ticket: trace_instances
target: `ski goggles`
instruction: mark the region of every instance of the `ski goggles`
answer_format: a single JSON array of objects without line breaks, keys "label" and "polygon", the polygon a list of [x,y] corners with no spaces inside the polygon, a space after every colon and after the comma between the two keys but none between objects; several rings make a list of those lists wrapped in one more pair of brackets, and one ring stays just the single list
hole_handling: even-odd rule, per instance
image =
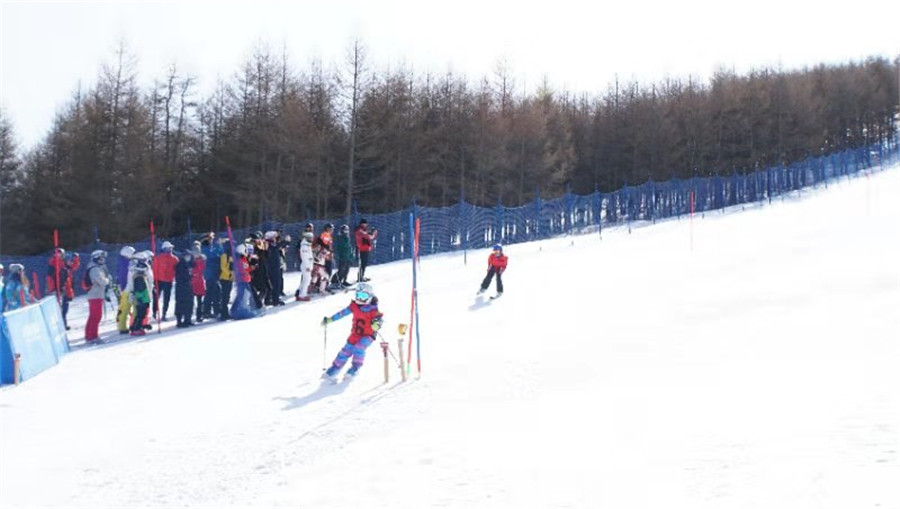
[{"label": "ski goggles", "polygon": [[367,301],[371,299],[371,294],[365,291],[357,291],[356,294],[356,300]]}]

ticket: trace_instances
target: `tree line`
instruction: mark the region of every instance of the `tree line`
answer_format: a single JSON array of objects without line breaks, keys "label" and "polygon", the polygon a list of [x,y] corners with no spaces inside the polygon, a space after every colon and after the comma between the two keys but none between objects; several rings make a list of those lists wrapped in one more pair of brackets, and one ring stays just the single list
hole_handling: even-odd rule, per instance
[{"label": "tree line", "polygon": [[122,45],[101,69],[95,86],[77,89],[57,114],[45,138],[24,154],[15,145],[11,121],[0,114],[0,236],[4,255],[46,251],[55,228],[66,246],[91,244],[95,224],[104,242],[126,242],[144,236],[151,216],[161,236],[184,233],[188,217],[196,230],[220,230],[226,213],[237,225],[248,226],[267,219],[289,221],[349,215],[354,203],[361,213],[390,212],[411,205],[446,206],[463,199],[478,205],[521,205],[540,195],[553,198],[569,190],[580,195],[645,182],[748,171],[885,140],[896,135],[900,58],[871,57],[864,61],[791,70],[759,69],[742,75],[723,68],[706,83],[690,78],[674,78],[651,84],[615,81],[603,92],[577,94],[553,89],[546,80],[532,90],[523,90],[508,67],[499,62],[494,73],[473,82],[460,74],[417,74],[408,69],[373,70],[363,44],[356,40],[333,72],[318,60],[301,69],[293,68],[286,53],[260,47],[207,97],[199,97],[197,79],[172,66],[149,87],[140,87],[134,59]]}]

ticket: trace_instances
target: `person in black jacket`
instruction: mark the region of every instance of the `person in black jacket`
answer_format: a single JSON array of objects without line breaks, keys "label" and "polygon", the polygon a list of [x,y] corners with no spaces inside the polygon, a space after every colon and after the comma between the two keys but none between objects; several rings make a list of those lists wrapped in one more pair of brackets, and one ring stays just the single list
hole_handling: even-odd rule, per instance
[{"label": "person in black jacket", "polygon": [[251,270],[251,284],[254,288],[261,302],[265,305],[272,305],[272,299],[271,284],[268,274],[268,253],[266,247],[266,243],[261,232],[256,232],[250,236],[250,240],[253,250],[249,257],[249,263]]},{"label": "person in black jacket", "polygon": [[181,255],[175,269],[175,314],[177,322],[176,327],[182,328],[194,325],[191,320],[193,312],[194,299],[192,283],[194,263],[192,253],[186,250]]},{"label": "person in black jacket", "polygon": [[267,274],[269,282],[270,292],[268,301],[271,305],[278,306],[286,305],[281,299],[283,283],[282,267],[283,261],[283,252],[280,245],[277,232],[270,231],[265,234]]}]

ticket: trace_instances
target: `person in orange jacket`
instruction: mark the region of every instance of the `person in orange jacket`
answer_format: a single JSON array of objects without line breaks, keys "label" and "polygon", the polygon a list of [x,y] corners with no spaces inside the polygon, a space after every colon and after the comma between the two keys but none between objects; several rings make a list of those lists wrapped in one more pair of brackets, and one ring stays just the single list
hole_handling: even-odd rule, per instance
[{"label": "person in orange jacket", "polygon": [[67,321],[67,315],[69,308],[69,303],[73,300],[75,296],[73,283],[75,271],[80,267],[80,257],[78,253],[72,253],[71,256],[63,258],[63,262],[60,269],[59,276],[61,290],[61,309],[64,323],[66,330],[70,330]]},{"label": "person in orange jacket", "polygon": [[[48,260],[48,265],[46,277],[46,295],[56,292],[57,275],[63,271],[66,263],[66,253],[64,249],[58,246]],[[62,278],[60,278],[60,287],[64,288],[62,282]]]}]

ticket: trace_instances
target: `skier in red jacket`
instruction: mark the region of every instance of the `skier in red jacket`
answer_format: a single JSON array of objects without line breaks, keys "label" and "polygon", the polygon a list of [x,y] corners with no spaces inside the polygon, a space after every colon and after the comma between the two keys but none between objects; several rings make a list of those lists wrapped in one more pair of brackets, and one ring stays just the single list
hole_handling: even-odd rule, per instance
[{"label": "skier in red jacket", "polygon": [[496,297],[503,295],[503,286],[501,276],[506,269],[508,261],[507,256],[503,254],[502,247],[500,244],[494,244],[492,253],[489,257],[488,262],[488,272],[481,284],[478,294],[484,293],[490,285],[493,278],[496,274],[497,280],[496,286],[497,292]]},{"label": "skier in red jacket", "polygon": [[352,324],[351,333],[342,349],[337,355],[332,364],[324,374],[322,378],[333,383],[336,376],[352,356],[352,364],[345,376],[345,380],[350,380],[364,363],[366,350],[374,341],[375,333],[381,327],[383,314],[378,310],[378,301],[370,284],[364,283],[359,283],[354,300],[345,308],[333,315],[324,317],[321,323],[323,327],[335,321],[352,314]]}]

